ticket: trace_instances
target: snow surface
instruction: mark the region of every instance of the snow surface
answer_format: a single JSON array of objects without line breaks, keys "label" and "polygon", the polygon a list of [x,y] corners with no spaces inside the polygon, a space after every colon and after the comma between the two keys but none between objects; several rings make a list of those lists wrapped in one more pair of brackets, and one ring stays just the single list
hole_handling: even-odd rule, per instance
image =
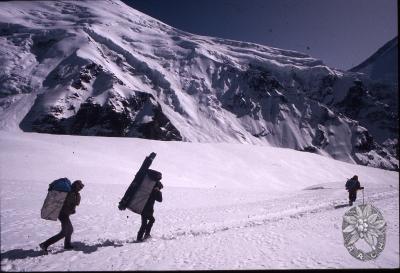
[{"label": "snow surface", "polygon": [[[3,271],[132,270],[268,269],[324,268],[399,268],[399,173],[336,161],[322,156],[288,149],[255,146],[247,144],[209,144],[174,142],[166,142],[126,138],[68,136],[0,131],[1,231],[1,267]],[[365,190],[365,200],[381,210],[388,226],[386,248],[375,261],[361,262],[352,257],[344,247],[341,226],[346,208],[334,209],[333,205],[347,202],[347,193],[344,189],[345,180],[357,173]],[[119,201],[145,157],[153,151],[158,154],[151,167],[163,173],[163,202],[155,205],[155,222],[152,233],[154,239],[142,244],[133,243],[140,225],[140,216],[129,211],[119,211],[117,207]],[[40,212],[50,181],[60,177],[82,180],[86,186],[83,190],[81,204],[71,219],[75,229],[72,240],[77,250],[63,251],[61,241],[50,247],[51,254],[42,256],[37,245],[59,231],[60,223],[40,219]],[[363,203],[361,191],[355,204]]]},{"label": "snow surface", "polygon": [[[14,37],[10,40],[0,36],[0,55],[7,81],[0,82],[2,95],[0,102],[0,151],[1,269],[5,271],[131,270],[248,269],[341,268],[399,268],[399,173],[337,161],[320,155],[281,148],[241,144],[243,134],[250,143],[261,143],[240,126],[244,124],[261,130],[258,125],[245,118],[239,120],[231,113],[219,109],[214,96],[203,95],[213,84],[211,78],[197,79],[190,77],[208,69],[222,69],[216,64],[229,63],[242,70],[243,60],[257,60],[275,71],[282,81],[293,67],[300,78],[311,84],[317,78],[337,73],[322,65],[321,61],[300,53],[247,43],[193,35],[172,28],[117,1],[57,2],[21,2],[1,3],[1,22],[10,22],[10,29],[17,33],[23,25],[34,29],[31,37]],[[233,141],[237,143],[206,143],[166,142],[131,138],[64,136],[21,132],[20,123],[35,102],[36,96],[49,90],[43,106],[56,102],[69,94],[69,75],[79,72],[80,66],[90,61],[101,64],[123,81],[127,86],[117,85],[112,88],[122,96],[134,89],[158,95],[151,84],[156,83],[172,93],[160,95],[164,111],[188,138],[199,141]],[[333,205],[347,202],[347,193],[344,189],[345,180],[358,174],[365,191],[365,200],[381,210],[387,223],[387,245],[376,261],[362,262],[355,259],[344,248],[341,227],[345,209],[334,209]],[[132,243],[140,226],[140,216],[129,211],[119,211],[117,205],[143,160],[151,151],[158,154],[151,167],[163,173],[163,202],[155,205],[156,221],[153,228],[153,239],[143,244]],[[50,247],[51,254],[43,256],[37,245],[59,231],[60,223],[40,219],[40,211],[50,182],[61,177],[83,180],[82,203],[71,218],[74,228],[72,240],[77,250],[64,252],[61,241]],[[63,39],[44,53],[39,49],[30,51],[33,36]],[[58,66],[68,82],[60,84],[50,80],[43,86],[43,78]],[[222,86],[220,91],[226,90],[229,77],[216,80]],[[140,67],[138,77],[124,70]],[[99,86],[107,84],[107,79],[96,79]],[[87,84],[88,93],[97,92],[91,84]],[[95,97],[104,103],[105,92]],[[122,66],[117,66],[118,58],[123,59]],[[356,204],[363,202],[360,192]],[[184,87],[187,93],[174,91]],[[196,96],[190,96],[189,92],[198,92]],[[181,80],[178,75],[188,75]],[[143,123],[149,119],[144,114]]]},{"label": "snow surface", "polygon": [[[4,79],[0,84],[0,129],[11,131],[32,131],[87,135],[100,135],[112,132],[105,121],[90,125],[79,130],[52,130],[57,122],[65,121],[71,124],[83,105],[89,101],[101,106],[112,104],[113,114],[127,112],[127,126],[121,129],[121,136],[149,137],[135,131],[137,126],[152,121],[150,113],[135,112],[132,107],[122,106],[138,92],[151,94],[171,124],[177,129],[183,141],[208,143],[212,142],[244,143],[306,150],[344,161],[394,170],[398,169],[398,159],[377,142],[372,150],[358,150],[357,146],[365,137],[358,133],[362,127],[366,127],[375,140],[396,142],[398,137],[394,132],[397,127],[390,120],[382,125],[387,110],[380,106],[375,109],[362,109],[366,117],[378,117],[373,123],[369,118],[361,123],[334,111],[333,105],[344,99],[353,83],[357,73],[344,72],[328,67],[321,61],[302,53],[250,43],[196,35],[173,28],[116,0],[95,1],[16,1],[0,3],[0,78]],[[96,66],[100,70],[95,73],[87,65]],[[372,131],[369,124],[375,124]]]}]

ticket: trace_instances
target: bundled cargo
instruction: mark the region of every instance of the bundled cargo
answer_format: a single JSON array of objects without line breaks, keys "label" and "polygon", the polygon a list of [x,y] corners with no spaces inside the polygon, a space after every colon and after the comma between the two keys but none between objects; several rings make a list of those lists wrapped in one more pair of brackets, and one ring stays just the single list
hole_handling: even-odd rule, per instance
[{"label": "bundled cargo", "polygon": [[136,213],[141,214],[146,203],[157,181],[155,178],[158,172],[150,169],[149,168],[156,155],[155,153],[151,153],[150,155],[146,157],[135,177],[125,193],[122,199],[119,204],[118,208],[121,210],[125,210],[127,208],[132,211]]},{"label": "bundled cargo", "polygon": [[41,218],[47,220],[57,221],[61,210],[63,206],[68,193],[71,191],[71,181],[67,178],[61,178],[56,180],[49,184],[48,192],[43,204],[41,211]]},{"label": "bundled cargo", "polygon": [[134,192],[131,199],[127,206],[128,209],[136,213],[141,214],[146,204],[146,203],[150,196],[158,180],[156,178],[160,173],[154,170],[148,169],[145,176],[142,181],[140,187],[137,188],[136,192]]}]

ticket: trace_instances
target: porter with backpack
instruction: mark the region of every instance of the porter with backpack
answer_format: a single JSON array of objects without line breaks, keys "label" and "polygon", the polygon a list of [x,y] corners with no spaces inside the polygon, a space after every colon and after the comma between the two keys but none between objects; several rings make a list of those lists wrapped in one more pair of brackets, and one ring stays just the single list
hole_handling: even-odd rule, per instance
[{"label": "porter with backpack", "polygon": [[63,178],[52,182],[49,186],[49,191],[42,208],[41,215],[43,219],[54,220],[55,216],[61,223],[61,231],[57,234],[39,245],[41,249],[47,253],[47,248],[51,245],[64,238],[64,249],[72,249],[71,238],[73,231],[73,227],[69,218],[71,214],[75,214],[75,209],[80,203],[81,197],[79,191],[83,189],[84,185],[81,180],[76,180],[71,184],[67,178]]}]

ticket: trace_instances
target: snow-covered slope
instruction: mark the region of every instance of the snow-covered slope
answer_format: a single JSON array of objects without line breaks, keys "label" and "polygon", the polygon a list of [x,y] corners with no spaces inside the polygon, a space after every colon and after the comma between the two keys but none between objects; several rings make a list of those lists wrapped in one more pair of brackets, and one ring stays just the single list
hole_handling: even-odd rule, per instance
[{"label": "snow-covered slope", "polygon": [[[117,0],[99,1],[16,2],[0,3],[0,77],[0,127],[4,130],[18,130],[64,134],[139,137],[149,139],[212,142],[246,143],[289,148],[316,153],[344,161],[389,169],[399,169],[395,146],[397,142],[397,111],[388,111],[375,95],[363,96],[364,104],[356,104],[366,90],[359,91],[359,74],[331,69],[318,60],[304,54],[250,43],[200,36],[178,30],[133,9]],[[367,118],[359,122],[350,111],[362,111]],[[370,118],[376,124],[386,120],[379,126],[368,128]]]},{"label": "snow-covered slope", "polygon": [[[362,92],[357,102],[365,110],[357,111],[345,111],[347,115],[353,119],[360,121],[360,124],[368,129],[378,142],[384,145],[398,157],[398,113],[398,98],[399,93],[398,80],[398,37],[395,37],[380,48],[370,57],[359,65],[351,69],[350,71],[359,73],[361,78],[366,78],[366,85],[358,87],[358,93]],[[382,111],[382,107],[377,107],[372,104],[370,100],[365,98],[369,96],[374,97],[382,105],[386,112]]]},{"label": "snow-covered slope", "polygon": [[[31,133],[4,132],[0,134],[1,271],[52,271],[175,270],[343,268],[399,268],[399,173],[342,162],[318,155],[286,149],[239,144],[166,142],[131,138],[65,136]],[[348,194],[344,187],[345,181],[354,174],[358,175],[364,190],[364,200],[380,209],[387,223],[386,248],[375,261],[362,262],[352,257],[344,246],[341,226],[346,208],[334,209],[333,205],[347,202]],[[163,202],[155,205],[155,223],[152,231],[153,239],[143,244],[133,243],[140,225],[140,216],[131,212],[118,210],[117,205],[143,160],[151,151],[158,154],[151,167],[163,173]],[[72,242],[77,249],[64,252],[62,240],[51,246],[49,256],[43,255],[37,245],[59,231],[60,223],[40,219],[40,212],[50,181],[60,177],[83,180],[85,187],[82,192],[82,200],[71,220],[74,226]],[[363,199],[360,191],[355,205],[361,204]],[[357,243],[357,247],[367,251],[366,246]]]},{"label": "snow-covered slope", "polygon": [[350,70],[350,71],[355,72],[359,72],[367,74],[373,80],[377,82],[389,84],[393,85],[394,84],[398,85],[398,37],[396,36],[376,51],[373,55],[363,62]]}]

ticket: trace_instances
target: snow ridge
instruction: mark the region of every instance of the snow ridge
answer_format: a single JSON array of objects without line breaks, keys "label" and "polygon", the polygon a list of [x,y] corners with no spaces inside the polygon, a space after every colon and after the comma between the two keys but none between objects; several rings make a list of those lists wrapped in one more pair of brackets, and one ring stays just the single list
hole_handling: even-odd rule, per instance
[{"label": "snow ridge", "polygon": [[90,1],[28,2],[1,3],[0,40],[1,76],[4,80],[0,84],[0,129],[45,133],[129,137],[176,141],[246,143],[288,148],[320,154],[339,160],[393,170],[398,170],[397,133],[398,107],[390,97],[378,97],[387,87],[374,85],[360,73],[345,72],[327,67],[323,62],[302,53],[243,42],[196,35],[178,30],[129,7],[117,0],[107,0],[94,3]]},{"label": "snow ridge", "polygon": [[398,69],[397,65],[398,55],[398,36],[389,41],[375,52],[373,55],[360,64],[350,69],[349,71],[354,72],[360,72],[368,74],[371,78],[376,81],[385,83],[398,85]]}]

